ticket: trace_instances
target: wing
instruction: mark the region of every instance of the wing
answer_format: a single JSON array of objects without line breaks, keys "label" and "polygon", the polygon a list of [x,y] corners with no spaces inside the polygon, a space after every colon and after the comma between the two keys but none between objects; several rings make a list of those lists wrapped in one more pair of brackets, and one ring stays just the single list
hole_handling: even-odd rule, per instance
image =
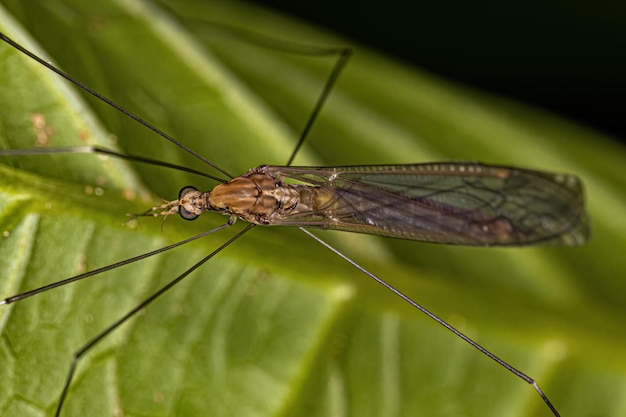
[{"label": "wing", "polygon": [[550,244],[577,245],[585,243],[589,236],[589,226],[585,211],[582,185],[578,178],[572,175],[547,173],[523,169],[471,163],[428,163],[426,164],[341,167],[289,167],[265,166],[267,172],[290,183],[297,182],[301,197],[321,200],[312,209],[287,213],[272,219],[272,225],[302,226],[364,233],[440,243],[478,246]]}]

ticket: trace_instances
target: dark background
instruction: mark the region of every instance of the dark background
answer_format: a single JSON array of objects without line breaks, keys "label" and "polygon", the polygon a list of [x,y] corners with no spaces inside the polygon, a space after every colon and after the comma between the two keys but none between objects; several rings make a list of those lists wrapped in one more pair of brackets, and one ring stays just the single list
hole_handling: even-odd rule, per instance
[{"label": "dark background", "polygon": [[612,135],[626,144],[626,0],[532,0],[518,1],[455,0],[403,1],[397,0],[348,2],[322,0],[308,3],[291,0],[262,0],[262,4],[339,32],[355,40],[435,73],[480,89],[509,97],[547,110]]}]

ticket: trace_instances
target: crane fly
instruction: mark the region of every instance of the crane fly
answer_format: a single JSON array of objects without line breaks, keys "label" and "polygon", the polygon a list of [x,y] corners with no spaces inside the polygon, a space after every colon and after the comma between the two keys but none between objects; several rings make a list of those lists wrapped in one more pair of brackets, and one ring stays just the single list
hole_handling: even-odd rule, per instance
[{"label": "crane fly", "polygon": [[[191,221],[205,211],[214,211],[258,225],[276,225],[321,228],[448,244],[488,246],[524,245],[546,243],[577,245],[586,242],[587,232],[581,183],[575,176],[564,174],[551,174],[528,170],[473,163],[452,163],[448,162],[405,165],[330,167],[259,166],[225,184],[217,185],[211,192],[202,192],[191,186],[182,189],[177,199],[153,208],[142,215],[161,216],[176,214]],[[287,184],[284,179],[295,180],[300,184]]]},{"label": "crane fly", "polygon": [[[153,207],[137,216],[167,217],[176,214],[187,220],[194,220],[205,211],[217,211],[229,217],[227,223],[184,241],[40,288],[5,298],[1,304],[10,304],[57,287],[154,255],[231,226],[239,219],[251,224],[191,268],[173,280],[92,339],[76,352],[56,409],[56,415],[62,415],[64,404],[71,401],[69,393],[80,358],[115,329],[216,254],[255,226],[290,226],[297,227],[414,307],[421,311],[514,374],[533,386],[554,416],[559,416],[557,410],[533,379],[507,363],[432,313],[307,230],[311,228],[336,230],[455,245],[484,246],[517,246],[541,244],[578,245],[585,243],[589,235],[581,181],[574,175],[542,172],[526,169],[476,163],[446,162],[399,165],[311,167],[291,166],[292,157],[287,166],[261,165],[240,176],[223,180],[210,191],[202,191],[189,185],[180,191],[178,198]],[[99,153],[181,169],[185,168],[93,147],[77,147],[65,149],[18,149],[3,151],[0,155],[22,156],[52,153]],[[117,105],[29,52],[3,34],[2,40],[124,113],[129,114]],[[339,62],[318,102],[320,108],[345,62]],[[182,148],[188,150],[177,141],[135,116],[129,115]]]}]

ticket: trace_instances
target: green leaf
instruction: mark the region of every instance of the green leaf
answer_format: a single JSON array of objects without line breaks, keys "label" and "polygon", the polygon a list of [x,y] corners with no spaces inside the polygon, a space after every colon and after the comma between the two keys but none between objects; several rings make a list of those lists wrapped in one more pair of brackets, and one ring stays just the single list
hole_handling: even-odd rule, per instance
[{"label": "green leaf", "polygon": [[[257,227],[108,337],[81,360],[63,411],[63,416],[175,416],[196,415],[223,416],[551,416],[533,389],[375,284],[297,230]],[[535,379],[564,416],[626,415],[622,399],[626,382],[624,321],[626,248],[626,180],[620,171],[626,152],[601,135],[509,101],[463,88],[358,48],[295,164],[360,164],[403,163],[450,159],[473,160],[578,174],[586,184],[594,237],[586,247],[502,249],[449,247],[331,232],[316,233]],[[206,22],[217,21],[283,39],[324,46],[349,43],[248,5],[229,2],[184,1],[155,3],[6,0],[0,14],[1,31],[36,51],[95,89],[164,130],[234,175],[263,163],[284,164],[334,61],[295,56],[234,40]],[[175,172],[86,155],[0,157],[0,219],[4,236],[0,242],[0,297],[10,296],[174,242],[223,223],[227,219],[215,214],[196,221],[141,219],[134,228],[123,224],[127,212],[141,212],[189,184],[209,189],[212,181]],[[4,416],[53,415],[73,352],[142,300],[223,243],[235,230],[227,230],[166,254],[0,308],[0,414]],[[3,44],[0,49],[0,144],[5,148],[80,145],[98,143],[132,153],[203,169],[207,168],[130,119],[77,92],[53,74]]]}]

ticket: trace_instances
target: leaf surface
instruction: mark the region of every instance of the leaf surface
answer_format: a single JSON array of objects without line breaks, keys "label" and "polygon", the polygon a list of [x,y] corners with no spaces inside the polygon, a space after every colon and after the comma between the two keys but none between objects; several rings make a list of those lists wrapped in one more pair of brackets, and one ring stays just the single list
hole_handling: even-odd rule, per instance
[{"label": "leaf surface", "polygon": [[[189,416],[547,416],[551,414],[531,388],[383,290],[297,230],[257,227],[113,334],[82,360],[62,415]],[[578,248],[481,249],[432,245],[352,234],[317,233],[515,366],[536,378],[563,416],[626,415],[622,400],[626,379],[624,337],[626,202],[626,178],[620,174],[626,152],[601,135],[511,102],[463,88],[357,47],[355,58],[349,64],[296,164],[342,165],[422,162],[436,160],[472,160],[578,174],[586,184],[594,235],[589,245]],[[50,59],[77,78],[159,127],[235,176],[260,163],[284,164],[332,65],[332,60],[294,56],[231,39],[206,22],[217,21],[279,38],[321,45],[344,45],[348,42],[250,6],[228,2],[176,1],[175,5],[138,2],[4,1],[0,23],[3,32]],[[198,221],[142,219],[134,229],[124,225],[125,213],[142,211],[164,198],[174,198],[181,187],[190,184],[209,189],[214,183],[185,174],[86,155],[5,157],[0,162],[0,219],[5,236],[0,242],[0,295],[9,296],[177,241],[226,221],[216,213]],[[169,280],[186,270],[243,226],[238,223],[231,229],[161,256],[0,308],[0,414],[8,416],[53,415],[73,351]],[[53,74],[5,46],[0,46],[0,144],[5,148],[79,145],[96,143],[168,162],[208,169],[132,120],[77,92]]]}]

